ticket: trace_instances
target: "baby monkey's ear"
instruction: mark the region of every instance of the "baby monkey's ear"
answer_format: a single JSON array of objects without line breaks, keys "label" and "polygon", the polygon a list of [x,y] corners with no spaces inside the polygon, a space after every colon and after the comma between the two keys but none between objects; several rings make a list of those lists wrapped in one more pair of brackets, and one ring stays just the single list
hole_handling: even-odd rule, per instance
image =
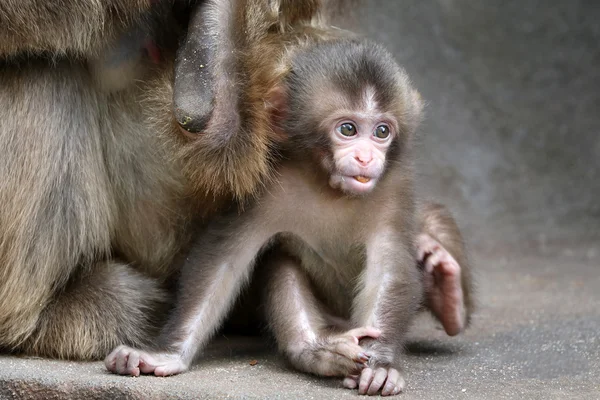
[{"label": "baby monkey's ear", "polygon": [[419,114],[422,110],[423,106],[423,102],[422,97],[419,91],[415,89],[412,90],[413,103],[415,106],[417,114],[418,112]]},{"label": "baby monkey's ear", "polygon": [[275,135],[274,139],[280,143],[289,138],[284,129],[284,122],[288,114],[288,100],[286,88],[282,85],[277,85],[268,92],[265,99],[265,107],[271,121],[271,126]]},{"label": "baby monkey's ear", "polygon": [[423,117],[423,113],[424,103],[422,99],[421,95],[418,91],[414,89],[410,89],[406,94],[404,108],[404,122],[407,128],[412,136],[419,125],[422,121]]}]

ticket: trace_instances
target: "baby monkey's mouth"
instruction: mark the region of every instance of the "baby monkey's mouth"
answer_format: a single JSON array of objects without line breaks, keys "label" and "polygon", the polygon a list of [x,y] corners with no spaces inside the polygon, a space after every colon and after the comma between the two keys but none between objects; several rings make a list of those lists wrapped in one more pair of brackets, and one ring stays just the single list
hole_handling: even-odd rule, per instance
[{"label": "baby monkey's mouth", "polygon": [[359,175],[355,176],[354,175],[354,179],[361,183],[368,183],[371,179],[371,178]]}]

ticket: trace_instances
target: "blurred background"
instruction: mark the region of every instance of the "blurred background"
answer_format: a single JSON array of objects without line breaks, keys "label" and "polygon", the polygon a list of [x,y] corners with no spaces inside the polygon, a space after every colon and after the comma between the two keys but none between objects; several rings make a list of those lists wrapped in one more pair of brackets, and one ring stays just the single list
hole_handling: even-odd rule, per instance
[{"label": "blurred background", "polygon": [[368,36],[385,44],[404,66],[427,102],[426,117],[418,138],[418,168],[421,178],[419,184],[423,194],[448,204],[458,217],[472,246],[489,250],[519,247],[523,251],[555,252],[582,251],[599,263],[600,217],[600,2],[593,0],[554,1],[534,0],[482,1],[460,0],[369,0],[362,11],[358,28]]}]

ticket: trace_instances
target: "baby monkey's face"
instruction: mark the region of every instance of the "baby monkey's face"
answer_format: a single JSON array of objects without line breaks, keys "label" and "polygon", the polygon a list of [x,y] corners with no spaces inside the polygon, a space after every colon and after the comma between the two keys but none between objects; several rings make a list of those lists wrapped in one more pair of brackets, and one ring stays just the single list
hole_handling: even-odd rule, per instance
[{"label": "baby monkey's face", "polygon": [[407,143],[418,121],[421,110],[421,102],[417,92],[412,89],[405,73],[397,64],[391,55],[380,46],[369,42],[349,40],[334,40],[317,45],[295,54],[290,72],[285,80],[285,91],[287,98],[278,109],[284,111],[284,130],[292,145],[293,151],[300,155],[309,150],[325,172],[330,186],[349,196],[362,196],[371,193],[384,176],[389,164],[402,162]]},{"label": "baby monkey's face", "polygon": [[372,191],[385,171],[386,156],[390,147],[397,135],[397,125],[394,118],[390,114],[384,113],[372,107],[366,107],[360,110],[348,111],[341,111],[334,116],[328,124],[329,135],[331,142],[331,154],[333,163],[328,163],[330,167],[330,176],[329,183],[332,188],[340,190],[349,195],[363,195]]}]

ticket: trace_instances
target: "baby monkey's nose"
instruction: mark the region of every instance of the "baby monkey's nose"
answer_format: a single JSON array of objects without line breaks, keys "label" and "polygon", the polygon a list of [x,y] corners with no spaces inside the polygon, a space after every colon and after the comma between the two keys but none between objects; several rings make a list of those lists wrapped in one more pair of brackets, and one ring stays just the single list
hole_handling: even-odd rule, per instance
[{"label": "baby monkey's nose", "polygon": [[357,162],[362,166],[366,166],[370,164],[373,159],[372,152],[368,151],[365,151],[357,150],[354,157]]}]

